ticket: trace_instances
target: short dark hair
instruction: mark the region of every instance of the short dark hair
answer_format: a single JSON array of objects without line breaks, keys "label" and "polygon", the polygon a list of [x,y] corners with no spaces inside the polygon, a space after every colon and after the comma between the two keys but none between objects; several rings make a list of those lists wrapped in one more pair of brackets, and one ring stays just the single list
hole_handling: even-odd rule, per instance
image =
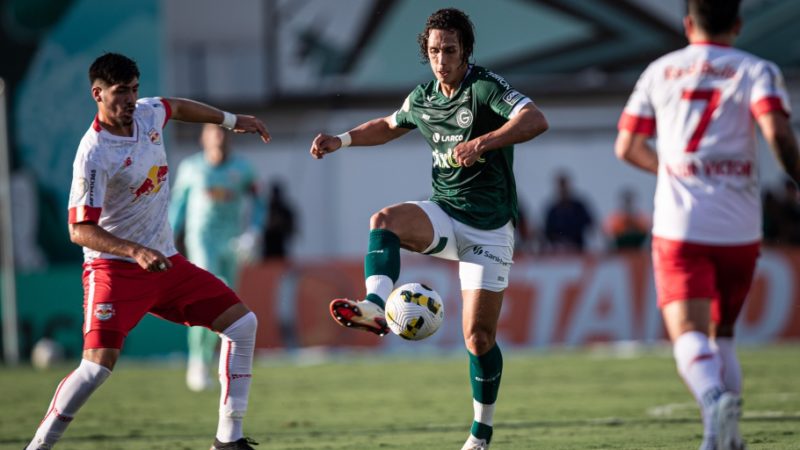
[{"label": "short dark hair", "polygon": [[94,84],[95,81],[99,80],[111,85],[127,83],[140,76],[139,70],[135,61],[121,54],[108,52],[104,54],[96,59],[89,68],[89,74],[90,84]]},{"label": "short dark hair", "polygon": [[736,23],[739,16],[739,8],[741,0],[687,0],[687,12],[694,20],[699,27],[707,33],[711,35],[716,35],[727,32],[732,30]]},{"label": "short dark hair", "polygon": [[468,15],[459,9],[451,8],[445,8],[434,12],[427,20],[425,28],[418,36],[418,41],[420,48],[420,53],[423,63],[429,62],[427,43],[431,29],[455,31],[458,35],[463,51],[463,62],[467,62],[472,55],[473,51],[475,38],[474,27]]}]

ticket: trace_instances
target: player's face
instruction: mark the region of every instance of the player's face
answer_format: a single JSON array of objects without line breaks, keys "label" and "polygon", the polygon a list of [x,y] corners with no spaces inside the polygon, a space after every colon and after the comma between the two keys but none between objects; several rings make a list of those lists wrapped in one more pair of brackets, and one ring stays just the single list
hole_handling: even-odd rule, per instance
[{"label": "player's face", "polygon": [[463,60],[463,49],[459,40],[457,32],[450,30],[431,29],[428,38],[427,50],[432,70],[437,80],[443,85],[451,87],[457,87],[463,79],[467,66]]},{"label": "player's face", "polygon": [[93,93],[103,115],[105,119],[120,126],[129,126],[133,121],[133,115],[138,97],[139,82],[137,77],[129,82],[110,85],[99,83],[93,87]]}]

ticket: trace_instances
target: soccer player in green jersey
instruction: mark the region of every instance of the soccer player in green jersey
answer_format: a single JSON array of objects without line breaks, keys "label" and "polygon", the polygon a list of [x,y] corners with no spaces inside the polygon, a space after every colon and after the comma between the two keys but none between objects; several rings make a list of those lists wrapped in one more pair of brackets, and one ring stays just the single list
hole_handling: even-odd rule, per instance
[{"label": "soccer player in green jersey", "polygon": [[335,299],[331,304],[331,313],[340,324],[382,335],[388,332],[384,315],[384,304],[400,274],[400,248],[447,259],[458,261],[463,301],[463,334],[469,355],[474,417],[470,435],[462,449],[487,449],[491,440],[493,417],[502,371],[502,356],[495,340],[498,319],[512,261],[514,241],[513,234],[518,215],[515,179],[513,173],[513,145],[530,140],[548,129],[547,121],[529,98],[512,88],[502,77],[469,62],[474,46],[474,29],[469,17],[460,10],[450,8],[437,11],[428,18],[424,31],[418,37],[422,59],[429,62],[435,79],[414,89],[398,111],[387,117],[375,119],[337,136],[321,134],[314,139],[310,151],[313,157],[319,159],[343,147],[380,145],[397,138],[418,127],[432,150],[432,195],[428,201],[402,203],[386,207],[371,217],[368,253],[365,258],[366,300]]}]

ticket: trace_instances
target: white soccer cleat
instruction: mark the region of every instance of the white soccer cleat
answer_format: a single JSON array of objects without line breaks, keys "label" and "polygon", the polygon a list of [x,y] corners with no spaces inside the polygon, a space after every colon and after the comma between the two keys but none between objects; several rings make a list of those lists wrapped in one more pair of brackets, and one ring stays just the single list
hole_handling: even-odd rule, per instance
[{"label": "white soccer cleat", "polygon": [[716,450],[745,450],[746,446],[739,433],[739,420],[741,416],[741,398],[737,395],[731,392],[725,392],[719,398],[714,408],[714,419],[717,430],[716,443]]},{"label": "white soccer cleat", "polygon": [[348,299],[335,299],[330,304],[330,312],[334,319],[343,326],[353,328],[364,330],[378,335],[383,336],[390,332],[386,322],[384,310],[374,303],[366,300],[356,301]]},{"label": "white soccer cleat", "polygon": [[204,362],[200,360],[190,360],[188,364],[186,375],[186,380],[187,386],[191,391],[198,392],[204,391],[209,389],[213,386],[209,374],[209,366]]},{"label": "white soccer cleat", "polygon": [[461,450],[487,450],[489,447],[489,443],[484,439],[479,439],[471,435],[470,435]]}]

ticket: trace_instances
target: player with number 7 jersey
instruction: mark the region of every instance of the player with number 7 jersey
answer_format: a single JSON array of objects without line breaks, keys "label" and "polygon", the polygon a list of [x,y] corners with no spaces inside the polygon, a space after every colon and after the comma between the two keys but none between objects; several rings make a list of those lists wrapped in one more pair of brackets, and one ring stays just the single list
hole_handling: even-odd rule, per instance
[{"label": "player with number 7 jersey", "polygon": [[[704,429],[701,450],[743,450],[745,445],[737,429],[741,408],[742,375],[734,344],[735,323],[742,309],[754,275],[761,239],[761,210],[756,151],[756,122],[789,177],[800,181],[800,153],[788,119],[790,105],[781,74],[775,64],[731,47],[742,25],[739,15],[739,0],[687,0],[688,12],[683,21],[689,45],[655,60],[641,75],[620,119],[615,151],[618,157],[639,168],[657,174],[653,225],[652,257],[657,296],[680,375],[701,408]],[[648,141],[656,136],[655,151]]]},{"label": "player with number 7 jersey", "polygon": [[698,42],[666,55],[652,63],[641,76],[625,108],[619,123],[621,130],[658,137],[656,146],[659,164],[655,203],[653,234],[662,238],[721,244],[755,242],[761,237],[761,221],[754,124],[757,116],[773,111],[789,114],[788,95],[778,68],[772,63],[735,48],[715,43]]}]

